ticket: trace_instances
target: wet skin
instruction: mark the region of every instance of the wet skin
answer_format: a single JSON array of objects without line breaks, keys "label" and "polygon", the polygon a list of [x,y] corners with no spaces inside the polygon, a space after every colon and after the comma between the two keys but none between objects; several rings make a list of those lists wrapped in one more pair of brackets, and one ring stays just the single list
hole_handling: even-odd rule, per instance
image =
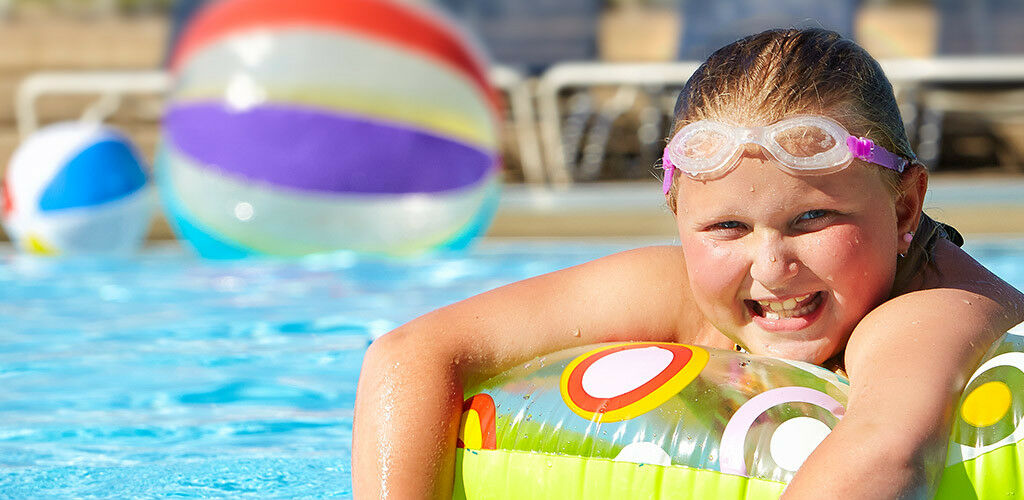
[{"label": "wet skin", "polygon": [[[694,300],[711,324],[730,339],[754,352],[820,364],[841,350],[858,321],[887,297],[892,286],[899,241],[896,204],[875,166],[857,161],[842,171],[824,175],[790,175],[756,146],[746,148],[737,168],[721,178],[705,182],[684,177],[678,180],[677,225]],[[812,294],[804,303],[812,305],[796,317],[773,319],[757,301],[779,302]]]}]

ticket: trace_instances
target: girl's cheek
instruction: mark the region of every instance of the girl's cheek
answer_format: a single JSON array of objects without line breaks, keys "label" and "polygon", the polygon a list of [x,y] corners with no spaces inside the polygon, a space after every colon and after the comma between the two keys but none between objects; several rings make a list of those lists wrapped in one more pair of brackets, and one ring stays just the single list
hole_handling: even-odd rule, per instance
[{"label": "girl's cheek", "polygon": [[682,242],[688,272],[691,283],[695,290],[727,292],[730,296],[734,294],[729,289],[738,285],[737,276],[743,277],[746,268],[743,264],[742,254],[733,242],[722,242],[709,239],[694,238]]},{"label": "girl's cheek", "polygon": [[888,256],[886,244],[877,240],[878,236],[854,225],[844,225],[817,233],[813,246],[803,257],[804,263],[812,272],[831,285],[841,288],[837,292],[855,293],[857,295],[865,294],[872,297],[882,293],[887,293],[891,283],[889,277],[894,274],[894,259]]},{"label": "girl's cheek", "polygon": [[879,252],[878,247],[880,242],[874,241],[876,237],[856,225],[842,225],[835,228],[818,236],[819,240],[818,246],[823,250],[817,256],[842,267],[859,262],[866,263],[875,259]]}]

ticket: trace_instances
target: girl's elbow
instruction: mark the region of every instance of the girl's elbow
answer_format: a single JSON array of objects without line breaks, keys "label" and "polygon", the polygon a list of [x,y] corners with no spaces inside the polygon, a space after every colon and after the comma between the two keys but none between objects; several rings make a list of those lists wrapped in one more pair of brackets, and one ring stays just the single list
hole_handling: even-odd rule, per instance
[{"label": "girl's elbow", "polygon": [[360,378],[366,377],[375,378],[386,376],[398,376],[429,373],[438,373],[457,366],[454,362],[457,354],[451,347],[439,341],[436,331],[418,321],[413,321],[374,340],[367,349],[363,361]]},{"label": "girl's elbow", "polygon": [[879,492],[885,492],[886,497],[906,499],[927,499],[934,495],[945,465],[944,442],[940,445],[926,441],[901,440],[898,436],[889,441],[890,445],[886,447],[885,440],[872,440],[874,451],[867,453],[870,458],[864,461],[863,473],[865,477],[874,477],[883,484],[878,484]]},{"label": "girl's elbow", "polygon": [[783,499],[815,498],[932,498],[945,464],[945,441],[941,444],[925,435],[899,431],[890,425],[886,426],[876,422],[861,422],[851,414],[849,420],[844,420],[811,456],[798,473]]}]

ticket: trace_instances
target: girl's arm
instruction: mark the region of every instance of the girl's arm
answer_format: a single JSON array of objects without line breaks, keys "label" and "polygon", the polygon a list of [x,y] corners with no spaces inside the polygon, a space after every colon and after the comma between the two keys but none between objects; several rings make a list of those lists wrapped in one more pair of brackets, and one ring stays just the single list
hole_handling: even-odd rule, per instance
[{"label": "girl's arm", "polygon": [[888,301],[867,315],[856,328],[847,347],[846,365],[852,384],[847,414],[798,471],[784,498],[790,499],[805,498],[931,498],[945,466],[947,444],[956,405],[966,383],[993,342],[1014,325],[1024,320],[1022,295],[964,255],[961,268],[968,267],[970,281],[909,293]]},{"label": "girl's arm", "polygon": [[[696,331],[701,321],[689,298],[680,249],[667,247],[640,249],[611,256],[568,269],[505,286],[427,314],[378,339],[369,348],[360,374],[354,421],[353,452],[353,485],[356,498],[397,498],[450,497],[453,479],[454,453],[464,387],[544,353],[580,345],[613,340],[677,341],[676,331]],[[692,338],[692,342],[714,343],[714,339]]]}]

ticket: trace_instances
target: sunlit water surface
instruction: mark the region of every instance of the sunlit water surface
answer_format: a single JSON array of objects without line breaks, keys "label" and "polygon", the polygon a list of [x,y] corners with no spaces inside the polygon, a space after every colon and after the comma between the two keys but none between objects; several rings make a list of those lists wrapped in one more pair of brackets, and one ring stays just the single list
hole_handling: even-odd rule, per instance
[{"label": "sunlit water surface", "polygon": [[[506,283],[565,267],[633,246],[626,243],[571,243],[519,242],[483,245],[470,254],[399,262],[357,258],[345,253],[287,261],[206,262],[174,249],[153,250],[134,260],[55,260],[0,254],[0,497],[350,497],[350,451],[353,407],[359,366],[370,339],[424,312]],[[1019,288],[1024,288],[1024,239],[969,244],[971,254]]]}]

